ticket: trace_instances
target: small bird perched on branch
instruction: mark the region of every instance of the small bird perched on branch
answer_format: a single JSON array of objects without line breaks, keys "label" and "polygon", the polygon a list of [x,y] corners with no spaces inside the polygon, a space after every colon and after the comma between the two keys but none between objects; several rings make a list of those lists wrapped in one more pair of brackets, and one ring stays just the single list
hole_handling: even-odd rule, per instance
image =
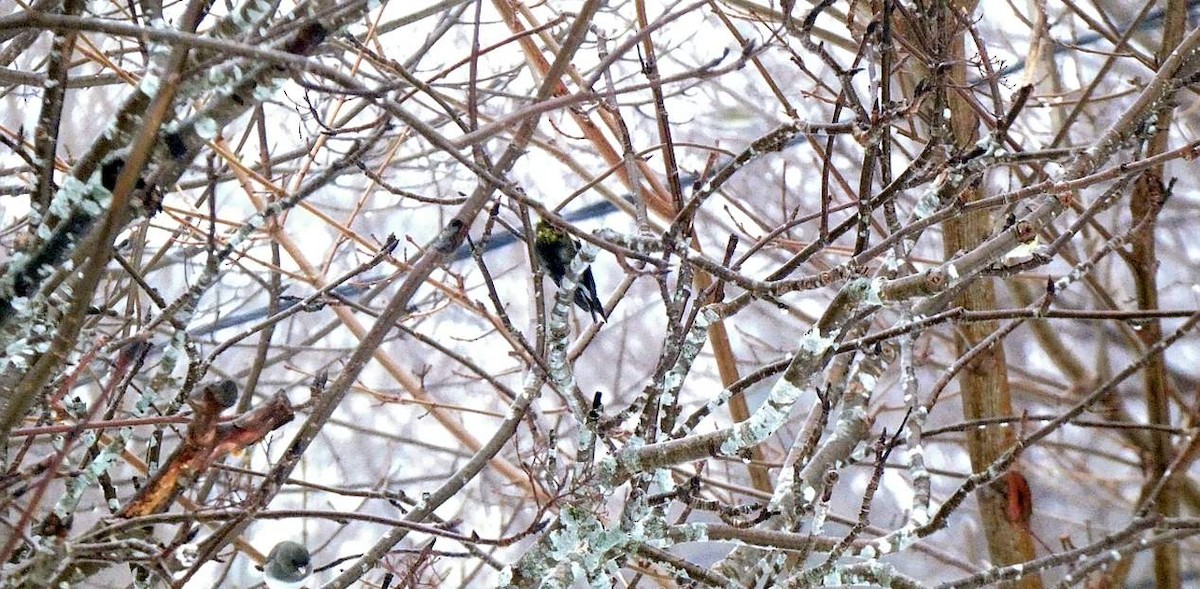
[{"label": "small bird perched on branch", "polygon": [[308,550],[301,544],[290,541],[284,541],[277,544],[270,552],[263,571],[265,584],[271,589],[298,589],[307,581],[312,571],[312,565]]},{"label": "small bird perched on branch", "polygon": [[[560,286],[570,264],[579,250],[579,243],[573,239],[563,230],[544,220],[540,220],[536,228],[535,251],[541,265],[556,285]],[[607,319],[603,305],[599,298],[592,270],[589,266],[581,273],[579,284],[574,295],[574,301],[577,306],[591,314],[593,321],[597,321],[597,313],[602,321]]]}]

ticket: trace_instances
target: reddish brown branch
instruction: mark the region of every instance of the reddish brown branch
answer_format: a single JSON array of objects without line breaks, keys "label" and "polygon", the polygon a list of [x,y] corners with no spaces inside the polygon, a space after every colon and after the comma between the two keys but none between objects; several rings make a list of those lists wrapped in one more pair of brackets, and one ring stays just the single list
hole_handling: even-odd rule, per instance
[{"label": "reddish brown branch", "polygon": [[186,487],[215,462],[230,453],[256,443],[272,431],[294,419],[294,412],[284,393],[278,393],[267,402],[256,407],[227,423],[220,423],[219,413],[237,402],[236,385],[230,380],[204,386],[188,400],[195,412],[182,443],[133,500],[122,509],[118,516],[129,518],[164,512]]}]

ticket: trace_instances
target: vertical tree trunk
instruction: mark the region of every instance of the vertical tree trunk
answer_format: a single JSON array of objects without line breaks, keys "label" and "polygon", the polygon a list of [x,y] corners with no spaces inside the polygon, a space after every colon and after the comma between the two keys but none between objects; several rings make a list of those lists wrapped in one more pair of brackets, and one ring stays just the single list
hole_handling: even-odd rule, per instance
[{"label": "vertical tree trunk", "polygon": [[[896,23],[896,28],[916,45],[928,47],[933,61],[950,65],[941,75],[946,76],[940,90],[940,100],[930,100],[929,118],[932,122],[948,108],[950,130],[955,145],[967,152],[979,138],[979,118],[971,106],[958,92],[970,87],[967,74],[964,30],[954,12],[970,17],[976,7],[974,0],[935,3],[921,23]],[[976,360],[959,375],[964,417],[969,420],[1014,416],[1003,346],[997,345],[977,356]],[[1015,564],[1035,559],[1035,546],[1027,523],[1009,515],[1007,490],[1003,485],[995,484],[981,489],[977,494],[983,528],[992,562],[999,565]],[[944,252],[947,257],[976,246],[990,235],[993,225],[988,211],[975,211],[948,220],[944,226]],[[1015,440],[1014,428],[1007,425],[967,429],[968,449],[973,471],[982,471],[1012,446]],[[994,283],[989,279],[979,277],[954,302],[968,310],[991,310],[996,308]],[[961,356],[989,336],[998,326],[994,321],[964,323],[958,326],[955,351]],[[1041,589],[1042,583],[1040,576],[1030,575],[1013,584],[1024,589]],[[958,196],[965,202],[977,201],[982,195],[978,187],[970,187]],[[921,73],[927,77],[938,75],[925,67]],[[905,88],[914,88],[916,80],[909,80]],[[916,36],[918,28],[924,28],[921,37]]]},{"label": "vertical tree trunk", "polygon": [[[1156,249],[1156,221],[1164,193],[1162,178],[1163,169],[1161,165],[1142,175],[1135,184],[1130,204],[1130,212],[1135,221],[1146,217],[1150,219],[1145,229],[1132,240],[1132,269],[1139,309],[1154,310],[1159,308],[1157,274],[1159,265]],[[1147,479],[1142,494],[1141,502],[1151,501],[1153,512],[1163,517],[1179,516],[1179,486],[1168,481],[1153,498],[1149,496],[1167,474],[1173,455],[1170,432],[1162,430],[1149,430],[1150,446],[1144,458]],[[1169,426],[1171,422],[1167,369],[1162,353],[1152,357],[1143,371],[1143,383],[1148,419],[1151,425]],[[1177,543],[1164,543],[1154,548],[1154,571],[1157,588],[1181,587],[1179,547]],[[1160,64],[1181,41],[1187,10],[1186,1],[1170,0],[1165,15],[1162,43],[1156,56]],[[1146,157],[1165,152],[1168,142],[1172,110],[1164,109],[1158,117],[1156,133],[1146,145]],[[1148,347],[1163,338],[1162,327],[1158,320],[1149,320],[1136,333]]]}]

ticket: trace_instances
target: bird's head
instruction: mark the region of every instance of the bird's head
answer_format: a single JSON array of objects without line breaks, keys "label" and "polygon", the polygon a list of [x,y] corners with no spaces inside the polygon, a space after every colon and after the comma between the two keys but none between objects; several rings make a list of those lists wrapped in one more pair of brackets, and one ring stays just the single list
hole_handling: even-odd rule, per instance
[{"label": "bird's head", "polygon": [[545,220],[540,220],[536,227],[536,238],[537,242],[549,245],[555,245],[564,244],[568,238],[567,232]]}]

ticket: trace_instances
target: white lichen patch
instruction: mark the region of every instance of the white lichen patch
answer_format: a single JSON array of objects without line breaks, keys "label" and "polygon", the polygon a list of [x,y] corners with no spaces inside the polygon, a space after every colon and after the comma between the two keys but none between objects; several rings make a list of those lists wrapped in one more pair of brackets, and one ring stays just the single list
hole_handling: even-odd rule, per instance
[{"label": "white lichen patch", "polygon": [[139,83],[138,88],[145,95],[152,98],[156,96],[160,88],[161,80],[158,76],[152,73],[146,73]]},{"label": "white lichen patch", "polygon": [[269,83],[261,84],[256,85],[252,94],[252,98],[257,102],[265,102],[272,98],[282,86],[283,80],[273,80]]},{"label": "white lichen patch", "polygon": [[934,214],[938,209],[940,205],[938,195],[936,190],[931,189],[924,194],[918,201],[913,213],[919,218],[924,219]]},{"label": "white lichen patch", "polygon": [[881,296],[882,292],[882,288],[884,281],[883,277],[878,277],[870,281],[869,285],[863,297],[863,302],[870,305],[879,306],[883,306],[883,301]]},{"label": "white lichen patch", "polygon": [[913,524],[919,526],[923,526],[928,524],[930,520],[930,516],[927,508],[925,507],[914,508],[910,518]]},{"label": "white lichen patch", "polygon": [[836,341],[839,331],[835,330],[827,336],[823,336],[820,331],[819,327],[814,325],[800,340],[798,346],[799,350],[815,356],[823,353],[831,347]]},{"label": "white lichen patch", "polygon": [[1015,259],[1021,259],[1029,257],[1038,249],[1039,243],[1039,239],[1035,236],[1032,240],[1018,245],[1005,254],[1004,259],[1007,261]]},{"label": "white lichen patch", "polygon": [[694,522],[678,525],[673,527],[673,532],[679,535],[679,540],[683,542],[704,542],[708,540],[707,532],[708,524],[701,522]]},{"label": "white lichen patch", "polygon": [[198,116],[195,121],[194,126],[197,136],[207,141],[216,137],[218,132],[218,126],[215,120],[206,116]]}]

